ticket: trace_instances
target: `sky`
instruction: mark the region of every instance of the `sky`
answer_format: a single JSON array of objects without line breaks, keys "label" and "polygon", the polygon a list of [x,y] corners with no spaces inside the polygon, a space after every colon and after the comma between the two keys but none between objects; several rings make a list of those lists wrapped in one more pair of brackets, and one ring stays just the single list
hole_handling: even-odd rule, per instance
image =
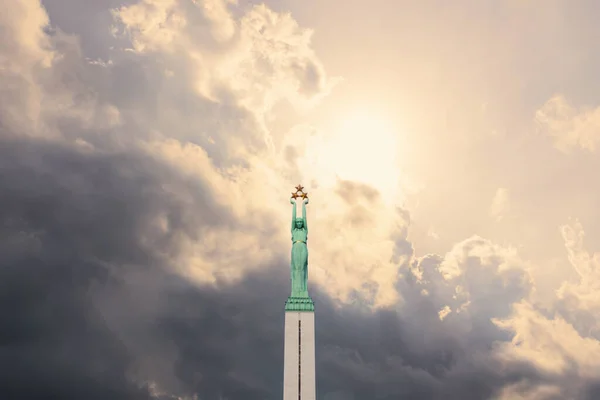
[{"label": "sky", "polygon": [[0,380],[0,398],[26,400],[269,400],[282,398],[284,302],[289,294],[291,192],[301,183],[309,194],[309,290],[315,302],[317,390],[319,400],[583,400],[600,398],[600,91],[599,5],[593,0],[426,0],[418,1],[219,0],[0,0],[0,39]]}]

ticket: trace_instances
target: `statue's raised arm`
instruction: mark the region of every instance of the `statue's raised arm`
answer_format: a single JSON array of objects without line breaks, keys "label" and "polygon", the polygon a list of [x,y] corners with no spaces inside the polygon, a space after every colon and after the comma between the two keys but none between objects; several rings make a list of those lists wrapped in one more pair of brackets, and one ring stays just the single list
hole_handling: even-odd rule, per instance
[{"label": "statue's raised arm", "polygon": [[302,217],[304,229],[305,229],[308,234],[308,229],[306,213],[306,206],[308,203],[309,202],[308,197],[306,197],[302,205]]},{"label": "statue's raised arm", "polygon": [[295,228],[296,222],[296,202],[294,197],[290,198],[290,203],[293,205],[292,210],[291,227],[291,231],[293,232]]}]

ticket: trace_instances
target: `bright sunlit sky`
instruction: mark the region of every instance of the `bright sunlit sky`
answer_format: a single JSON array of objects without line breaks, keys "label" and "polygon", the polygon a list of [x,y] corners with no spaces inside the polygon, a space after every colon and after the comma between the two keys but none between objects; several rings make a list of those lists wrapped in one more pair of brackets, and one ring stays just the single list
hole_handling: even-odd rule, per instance
[{"label": "bright sunlit sky", "polygon": [[393,197],[391,201],[405,206],[411,213],[410,236],[418,254],[443,253],[456,242],[476,233],[503,245],[512,246],[543,271],[542,282],[557,274],[569,275],[567,270],[557,271],[556,263],[564,263],[566,255],[559,227],[578,217],[585,227],[587,249],[597,251],[600,233],[594,223],[598,217],[597,171],[599,166],[594,150],[600,134],[593,107],[600,101],[600,86],[593,77],[600,61],[591,46],[598,37],[593,14],[583,1],[572,7],[563,2],[509,1],[467,1],[452,5],[437,1],[409,2],[378,1],[368,5],[352,0],[340,7],[334,2],[286,1],[269,4],[276,10],[290,11],[298,22],[314,30],[312,45],[330,76],[342,79],[320,105],[298,117],[284,116],[272,129],[285,129],[286,124],[310,123],[323,138],[335,137],[332,151],[328,145],[317,145],[324,160],[317,175],[332,171],[344,179],[358,179]]},{"label": "bright sunlit sky", "polygon": [[317,304],[317,380],[320,400],[417,399],[600,399],[600,65],[600,2],[589,0],[395,0],[270,0],[265,3],[225,0],[0,0],[0,36],[0,221],[1,293],[8,293],[0,308],[15,330],[0,345],[13,350],[5,362],[0,354],[0,399],[18,392],[22,399],[281,399],[282,305],[289,290],[290,191],[299,183],[309,192],[309,287]]}]

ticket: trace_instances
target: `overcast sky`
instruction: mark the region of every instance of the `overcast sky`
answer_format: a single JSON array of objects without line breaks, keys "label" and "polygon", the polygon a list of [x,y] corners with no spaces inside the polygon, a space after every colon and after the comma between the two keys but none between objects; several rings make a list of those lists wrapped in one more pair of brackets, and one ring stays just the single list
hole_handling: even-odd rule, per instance
[{"label": "overcast sky", "polygon": [[309,289],[316,302],[317,388],[319,400],[590,400],[600,398],[600,44],[599,3],[592,0],[370,0],[270,0],[266,3],[227,0],[0,0],[0,95],[0,399],[13,400],[277,400],[283,395],[283,306],[289,290],[291,191],[300,182],[309,193]]}]

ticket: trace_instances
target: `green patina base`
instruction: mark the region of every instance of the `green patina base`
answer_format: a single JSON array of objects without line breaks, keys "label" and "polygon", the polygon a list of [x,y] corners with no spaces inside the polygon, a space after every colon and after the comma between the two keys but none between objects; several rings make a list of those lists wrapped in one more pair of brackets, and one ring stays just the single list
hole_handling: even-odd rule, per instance
[{"label": "green patina base", "polygon": [[313,300],[309,297],[294,297],[290,296],[287,300],[285,306],[285,311],[297,311],[314,312],[314,304]]}]

